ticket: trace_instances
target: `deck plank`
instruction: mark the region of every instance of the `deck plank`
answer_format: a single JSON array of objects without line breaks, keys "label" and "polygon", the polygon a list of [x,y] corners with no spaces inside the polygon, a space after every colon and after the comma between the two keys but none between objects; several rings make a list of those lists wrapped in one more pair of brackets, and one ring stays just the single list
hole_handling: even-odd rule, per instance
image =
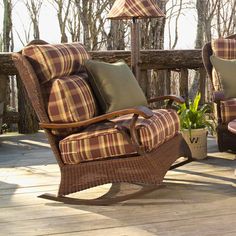
[{"label": "deck plank", "polygon": [[[124,202],[109,206],[98,206],[68,205],[39,198],[36,197],[44,192],[57,193],[60,173],[43,133],[35,135],[12,135],[0,136],[1,141],[0,152],[0,235],[63,235],[78,236],[131,235],[149,236],[154,235],[198,236],[210,235],[219,236],[223,235],[230,236],[236,235],[236,181],[234,173],[236,167],[235,154],[217,152],[215,140],[209,137],[209,158],[202,161],[194,162],[167,173],[164,183],[166,187]],[[87,190],[75,195],[84,198],[96,198],[108,192],[112,185],[108,184]],[[120,189],[121,194],[126,194],[139,190],[138,186],[126,184],[117,185]]]}]

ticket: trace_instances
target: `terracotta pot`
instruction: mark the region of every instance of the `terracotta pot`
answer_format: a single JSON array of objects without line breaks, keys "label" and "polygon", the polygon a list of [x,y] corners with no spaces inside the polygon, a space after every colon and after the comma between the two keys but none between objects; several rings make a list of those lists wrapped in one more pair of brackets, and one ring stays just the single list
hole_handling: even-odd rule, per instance
[{"label": "terracotta pot", "polygon": [[192,129],[191,132],[191,136],[189,130],[182,130],[182,134],[189,147],[191,151],[192,155],[193,158],[201,160],[207,157],[207,129],[203,129]]}]

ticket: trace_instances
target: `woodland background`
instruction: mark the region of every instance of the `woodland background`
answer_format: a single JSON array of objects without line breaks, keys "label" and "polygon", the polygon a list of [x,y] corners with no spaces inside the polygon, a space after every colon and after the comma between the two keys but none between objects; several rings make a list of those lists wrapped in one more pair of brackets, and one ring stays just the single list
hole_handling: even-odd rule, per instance
[{"label": "woodland background", "polygon": [[[130,21],[112,21],[105,19],[115,0],[0,0],[0,42],[0,52],[10,52],[18,50],[34,39],[41,39],[41,32],[43,28],[50,27],[49,32],[54,30],[53,27],[58,27],[59,29],[56,42],[64,42],[79,41],[83,43],[87,49],[96,51],[103,50],[130,50]],[[166,18],[151,19],[141,20],[141,32],[140,36],[142,49],[165,49],[175,49],[179,42],[181,29],[185,27],[180,19],[184,19],[185,15],[189,16],[192,12],[196,22],[194,30],[196,30],[195,37],[192,44],[195,49],[201,49],[204,44],[212,39],[228,35],[235,33],[236,23],[236,0],[154,0],[166,15]],[[150,97],[164,94],[166,90],[164,85],[166,80],[171,81],[171,92],[175,94],[178,86],[178,73],[170,73],[167,71],[158,71],[152,70],[150,73],[149,87],[152,90],[145,93]],[[16,79],[10,76],[9,83],[9,89],[6,109],[10,109],[17,110],[18,106],[17,101],[17,92],[22,92],[16,88]],[[193,71],[187,75],[191,81],[189,90],[194,94],[198,89],[198,72]],[[51,13],[55,15],[55,22],[49,22],[45,25],[45,19],[42,18],[43,10],[46,7],[53,9]],[[21,29],[16,25],[16,21],[12,20],[18,11],[18,18],[22,25]],[[19,14],[19,10],[24,8],[24,15]],[[27,17],[27,22],[21,22],[21,18]],[[185,32],[186,41],[189,40],[188,32]],[[190,19],[186,17],[186,22]]]},{"label": "woodland background", "polygon": [[[23,46],[27,44],[31,39],[40,39],[40,27],[47,27],[47,25],[40,25],[42,10],[42,6],[53,6],[53,12],[57,17],[57,22],[53,23],[58,25],[60,30],[60,35],[58,35],[58,42],[79,41],[83,42],[89,50],[123,50],[129,48],[130,44],[129,22],[121,21],[108,21],[106,17],[115,0],[18,0],[0,0],[0,6],[2,14],[0,16],[3,26],[0,32],[0,50],[5,52],[10,51],[14,51],[14,42],[19,39]],[[236,0],[154,0],[166,15],[165,19],[142,20],[141,33],[141,45],[143,49],[163,49],[165,37],[168,38],[168,45],[169,49],[175,49],[179,38],[179,28],[184,26],[178,24],[180,17],[188,11],[193,10],[196,12],[197,20],[195,48],[201,48],[206,41],[210,41],[212,37],[218,37],[231,34],[235,31],[236,23],[236,18],[235,14],[236,6]],[[13,25],[13,20],[14,13],[22,3],[27,11],[29,25],[22,22],[23,30],[18,29]],[[21,17],[19,14],[19,21]],[[50,26],[54,24],[49,23]],[[167,34],[164,33],[166,29]]]}]

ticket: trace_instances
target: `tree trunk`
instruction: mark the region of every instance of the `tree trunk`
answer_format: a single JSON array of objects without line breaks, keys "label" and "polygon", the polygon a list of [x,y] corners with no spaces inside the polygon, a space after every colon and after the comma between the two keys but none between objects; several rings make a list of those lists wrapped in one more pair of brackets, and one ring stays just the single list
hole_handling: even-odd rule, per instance
[{"label": "tree trunk", "polygon": [[8,76],[4,75],[5,74],[0,74],[0,103],[3,102],[5,102],[6,94],[7,87],[8,83]]},{"label": "tree trunk", "polygon": [[197,26],[197,33],[195,45],[195,48],[199,49],[202,48],[202,47],[204,43],[204,35],[205,29],[206,13],[205,6],[206,8],[205,0],[197,0],[196,5],[197,13],[198,17]]},{"label": "tree trunk", "polygon": [[20,117],[18,125],[18,129],[19,133],[24,134],[34,133],[38,131],[39,128],[38,121],[37,117],[33,109],[30,101],[29,100],[28,96],[24,87],[20,79],[21,78],[17,78],[18,90],[19,91],[18,96],[18,105],[19,117]]},{"label": "tree trunk", "polygon": [[107,50],[124,50],[125,48],[125,35],[124,24],[122,21],[112,20],[111,21],[110,32],[109,32],[107,40]]},{"label": "tree trunk", "polygon": [[[66,34],[66,26],[68,18],[70,8],[71,4],[72,1],[69,0],[64,9],[64,5],[66,3],[61,0],[54,0],[56,6],[57,12],[57,16],[60,30],[61,36],[61,43],[66,43],[68,42],[68,38]],[[65,12],[64,10],[65,8]]]},{"label": "tree trunk", "polygon": [[184,68],[182,70],[181,68],[180,75],[180,95],[183,96],[186,101],[187,101],[189,97],[189,93],[188,88],[189,88],[188,75],[188,69]]},{"label": "tree trunk", "polygon": [[83,42],[85,46],[88,49],[86,50],[91,50],[90,36],[89,32],[88,17],[88,0],[82,0],[82,9],[81,20],[83,27]]},{"label": "tree trunk", "polygon": [[[4,52],[8,52],[11,50],[13,50],[12,45],[13,47],[12,28],[12,4],[11,0],[3,0],[4,9],[3,28],[3,50]],[[5,90],[5,94],[4,101],[5,102],[4,107],[4,113],[6,112],[7,106],[8,105],[10,105],[10,88],[9,79],[7,79],[7,86]]]},{"label": "tree trunk", "polygon": [[[165,18],[164,17],[160,18],[147,20],[143,22],[141,27],[142,31],[141,36],[141,48],[150,49],[164,49],[164,36],[165,22]],[[147,87],[153,91],[147,91],[148,96],[154,97],[156,96],[160,96],[166,94],[166,92],[170,90],[170,86],[169,88],[170,82],[170,73],[168,73],[168,71],[161,70],[161,71],[152,70],[149,74],[149,81],[146,81],[146,83],[149,83],[153,86],[149,86]],[[156,0],[156,2],[161,10],[165,13],[166,13],[166,1]],[[143,84],[142,87],[146,87]]]},{"label": "tree trunk", "polygon": [[38,1],[32,0],[25,0],[25,4],[30,16],[31,21],[33,26],[33,36],[35,40],[36,40],[40,39],[39,22],[39,17],[40,11],[43,1],[44,0],[36,0]]},{"label": "tree trunk", "polygon": [[4,7],[4,11],[3,28],[3,51],[6,52],[10,51],[11,45],[10,45],[13,39],[11,38],[12,24],[12,4],[11,0],[3,0]]},{"label": "tree trunk", "polygon": [[41,39],[40,38],[40,35],[38,21],[34,21],[33,24],[34,32],[33,36],[34,34],[34,39],[37,40]]}]

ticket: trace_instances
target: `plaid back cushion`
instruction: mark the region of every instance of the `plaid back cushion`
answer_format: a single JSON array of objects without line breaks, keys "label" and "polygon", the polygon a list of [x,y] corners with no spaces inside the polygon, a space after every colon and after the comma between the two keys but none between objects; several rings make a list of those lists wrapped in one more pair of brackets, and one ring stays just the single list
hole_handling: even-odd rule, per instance
[{"label": "plaid back cushion", "polygon": [[226,59],[235,59],[236,57],[236,40],[232,39],[227,39],[221,38],[219,39],[213,40],[211,46],[212,44],[212,49],[215,55],[221,58]]},{"label": "plaid back cushion", "polygon": [[221,114],[222,122],[223,124],[227,124],[231,121],[235,119],[236,119],[236,99],[229,99],[231,100],[221,101]]},{"label": "plaid back cushion", "polygon": [[52,122],[73,122],[85,120],[94,117],[96,113],[96,108],[94,99],[91,90],[86,81],[87,74],[80,74],[80,76],[74,75],[63,77],[54,80],[51,85],[47,89],[48,97],[47,108],[49,117]]},{"label": "plaid back cushion", "polygon": [[[211,44],[213,52],[214,55],[224,59],[232,60],[230,59],[236,59],[236,40],[232,39],[227,39],[221,38],[219,39],[213,40]],[[222,83],[221,79],[219,75],[214,68],[212,72],[213,83],[215,91],[218,91],[223,89]]]},{"label": "plaid back cushion", "polygon": [[33,45],[26,47],[22,50],[22,54],[28,59],[35,71],[40,83],[44,83],[50,80],[72,74],[77,74],[85,71],[84,62],[90,58],[84,47],[79,43],[71,43],[69,44],[57,44],[53,45],[49,44],[43,45]]}]

